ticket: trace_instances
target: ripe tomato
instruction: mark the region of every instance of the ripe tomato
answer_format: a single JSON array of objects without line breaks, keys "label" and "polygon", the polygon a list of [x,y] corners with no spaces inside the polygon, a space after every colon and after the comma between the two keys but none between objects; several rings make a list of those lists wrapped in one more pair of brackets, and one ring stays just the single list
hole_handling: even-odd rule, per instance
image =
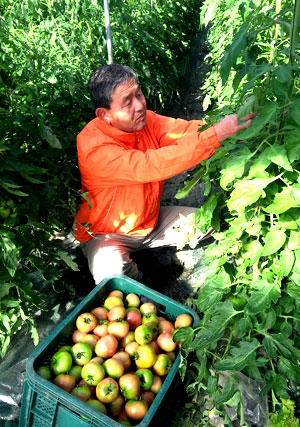
[{"label": "ripe tomato", "polygon": [[112,322],[117,320],[124,319],[126,314],[126,310],[124,306],[114,306],[107,314],[107,318],[109,322]]},{"label": "ripe tomato", "polygon": [[129,400],[125,405],[125,411],[129,418],[136,421],[138,420],[142,420],[146,414],[148,409],[148,405],[146,401],[142,400]]},{"label": "ripe tomato", "polygon": [[81,378],[81,373],[82,367],[78,365],[74,366],[72,366],[69,372],[69,374],[75,377],[76,381],[79,381]]},{"label": "ripe tomato", "polygon": [[81,342],[84,336],[88,334],[83,332],[78,330],[75,330],[72,336],[72,341],[75,343]]},{"label": "ripe tomato", "polygon": [[78,365],[82,366],[90,361],[93,353],[91,347],[86,343],[84,343],[80,342],[73,345],[71,352],[74,362]]},{"label": "ripe tomato", "polygon": [[135,331],[135,341],[139,344],[141,345],[149,343],[152,339],[153,338],[153,334],[151,326],[147,325],[141,325],[137,327]]},{"label": "ripe tomato", "polygon": [[98,363],[94,362],[89,362],[82,367],[81,376],[82,378],[86,383],[90,385],[95,386],[105,377],[105,370],[103,366]]},{"label": "ripe tomato", "polygon": [[104,303],[104,308],[108,311],[110,311],[114,306],[121,305],[121,306],[124,305],[123,301],[120,297],[116,296],[109,296],[111,297],[107,297]]},{"label": "ripe tomato", "polygon": [[142,324],[142,315],[134,310],[130,310],[132,311],[127,311],[126,316],[125,318],[129,325],[129,329],[133,331],[140,325]]},{"label": "ripe tomato", "polygon": [[129,293],[126,297],[125,300],[127,304],[127,307],[139,307],[140,303],[140,299],[137,295],[133,293]]},{"label": "ripe tomato", "polygon": [[54,373],[56,375],[63,373],[68,373],[71,368],[72,364],[72,357],[70,353],[65,351],[57,351],[52,357],[50,361],[50,367],[51,369]]},{"label": "ripe tomato", "polygon": [[109,321],[107,320],[98,320],[98,324],[97,325],[93,331],[93,334],[98,335],[96,336],[101,337],[108,334],[108,327]]},{"label": "ripe tomato", "polygon": [[123,338],[120,341],[120,346],[124,348],[125,348],[128,343],[135,341],[135,338],[134,331],[129,331],[127,335]]},{"label": "ripe tomato", "polygon": [[72,395],[85,402],[90,399],[91,395],[91,390],[86,386],[77,386],[75,387],[74,387],[71,393]]},{"label": "ripe tomato", "polygon": [[96,316],[91,313],[83,313],[77,317],[76,322],[76,326],[79,331],[87,333],[90,332],[95,328],[97,324],[97,320]]},{"label": "ripe tomato", "polygon": [[112,402],[110,403],[108,407],[109,409],[109,414],[113,417],[117,417],[121,413],[123,406],[124,402],[124,398],[120,395],[118,395],[116,399]]},{"label": "ripe tomato", "polygon": [[119,386],[117,382],[112,378],[104,378],[103,380],[99,382],[96,388],[96,395],[98,399],[99,400],[104,403],[110,403],[115,400],[119,393]]},{"label": "ripe tomato", "polygon": [[99,356],[97,356],[93,357],[90,361],[90,362],[94,362],[99,364],[102,365],[104,360],[103,358]]},{"label": "ripe tomato", "polygon": [[152,392],[148,390],[147,391],[143,391],[140,396],[141,396],[141,398],[147,402],[148,406],[148,409],[155,398],[155,394]]},{"label": "ripe tomato", "polygon": [[113,356],[113,355],[116,351],[118,346],[118,342],[117,338],[111,335],[106,335],[98,339],[95,347],[95,351],[96,355],[104,358],[105,359]]},{"label": "ripe tomato", "polygon": [[107,318],[107,310],[103,307],[97,307],[92,310],[91,311],[92,314],[95,315],[98,320],[106,320]]},{"label": "ripe tomato", "polygon": [[141,388],[144,392],[144,390],[149,390],[151,387],[153,383],[153,374],[150,369],[139,369],[135,372],[138,377],[140,381]]},{"label": "ripe tomato", "polygon": [[106,359],[103,364],[103,367],[105,371],[108,376],[115,379],[119,379],[124,373],[124,367],[122,363],[122,362],[117,359],[112,357],[113,358]]},{"label": "ripe tomato", "polygon": [[140,382],[137,376],[133,373],[127,373],[120,377],[119,382],[120,389],[123,396],[127,399],[135,399],[140,393]]},{"label": "ripe tomato", "polygon": [[143,344],[145,345],[141,345],[137,348],[135,356],[134,355],[136,366],[141,369],[144,368],[149,368],[153,366],[158,356],[157,356],[153,347],[148,344]]},{"label": "ripe tomato", "polygon": [[39,366],[36,370],[36,371],[40,376],[49,381],[51,381],[51,372],[49,368],[50,367],[44,366]]},{"label": "ripe tomato", "polygon": [[128,334],[129,330],[129,326],[128,322],[124,320],[119,320],[121,321],[114,321],[109,323],[108,328],[108,333],[111,335],[115,336],[119,340],[123,338]]},{"label": "ripe tomato", "polygon": [[81,341],[82,342],[87,343],[91,348],[94,351],[95,346],[99,338],[97,335],[93,334],[86,334]]},{"label": "ripe tomato", "polygon": [[174,330],[174,326],[170,321],[166,320],[163,320],[158,323],[158,330],[159,334],[166,332],[172,332]]},{"label": "ripe tomato", "polygon": [[108,297],[115,296],[116,296],[122,299],[123,301],[124,296],[122,291],[118,290],[112,290],[108,295]]},{"label": "ripe tomato", "polygon": [[193,319],[191,315],[187,313],[184,313],[176,317],[175,323],[174,325],[176,329],[178,328],[191,326],[193,322]]},{"label": "ripe tomato", "polygon": [[116,359],[121,362],[124,368],[124,371],[126,371],[129,369],[131,362],[129,354],[125,351],[119,351],[113,355],[112,358],[115,359]]},{"label": "ripe tomato", "polygon": [[106,415],[107,414],[107,410],[104,404],[98,400],[96,399],[90,399],[86,401],[87,404],[95,409],[96,409],[102,413]]},{"label": "ripe tomato", "polygon": [[154,393],[156,395],[159,391],[162,385],[162,380],[160,376],[156,375],[154,375],[153,378],[153,383],[151,387],[150,386],[150,391]]},{"label": "ripe tomato", "polygon": [[54,384],[61,388],[69,393],[71,393],[71,392],[75,386],[76,382],[76,380],[74,376],[66,374],[60,374],[54,378]]},{"label": "ripe tomato", "polygon": [[153,312],[153,313],[157,314],[157,309],[155,305],[149,302],[146,302],[140,306],[140,310],[142,314],[143,315],[147,313]]},{"label": "ripe tomato", "polygon": [[148,344],[152,346],[155,351],[156,354],[159,354],[160,353],[160,349],[156,341],[152,341]]},{"label": "ripe tomato", "polygon": [[157,343],[162,350],[166,352],[169,352],[174,351],[177,345],[173,340],[173,336],[172,333],[168,332],[167,332],[160,334],[157,338]]},{"label": "ripe tomato", "polygon": [[160,376],[163,376],[167,374],[170,370],[172,366],[172,363],[168,356],[165,354],[159,354],[153,366],[153,369],[154,373]]},{"label": "ripe tomato", "polygon": [[129,355],[130,357],[134,357],[136,353],[137,349],[139,346],[139,344],[135,341],[128,343],[125,348],[125,350]]}]

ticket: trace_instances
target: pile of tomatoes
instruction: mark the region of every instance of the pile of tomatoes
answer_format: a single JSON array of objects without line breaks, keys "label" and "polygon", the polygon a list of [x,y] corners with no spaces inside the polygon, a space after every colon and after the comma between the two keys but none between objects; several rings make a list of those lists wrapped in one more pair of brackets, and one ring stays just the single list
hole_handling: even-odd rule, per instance
[{"label": "pile of tomatoes", "polygon": [[133,293],[125,295],[119,290],[113,290],[107,295],[104,304],[78,316],[76,320],[76,329],[72,336],[72,345],[64,345],[53,355],[50,361],[50,366],[41,366],[37,368],[37,373],[101,412],[113,418],[123,425],[131,425],[141,421],[162,385],[164,379],[170,370],[175,359],[179,343],[173,342],[173,334],[176,329],[192,325],[192,316],[186,313],[180,314],[173,323],[163,317],[158,316],[157,307],[151,302],[141,303],[139,296]]}]

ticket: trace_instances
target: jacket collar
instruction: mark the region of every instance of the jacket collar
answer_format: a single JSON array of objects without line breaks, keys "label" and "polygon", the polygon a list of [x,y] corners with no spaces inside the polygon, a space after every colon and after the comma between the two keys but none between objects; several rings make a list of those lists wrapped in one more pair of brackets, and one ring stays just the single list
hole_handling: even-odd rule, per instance
[{"label": "jacket collar", "polygon": [[106,123],[102,120],[98,118],[96,118],[96,127],[104,134],[118,141],[123,144],[125,143],[126,145],[131,146],[135,146],[136,143],[138,139],[138,135],[140,134],[140,131],[131,133],[125,132],[110,125]]}]

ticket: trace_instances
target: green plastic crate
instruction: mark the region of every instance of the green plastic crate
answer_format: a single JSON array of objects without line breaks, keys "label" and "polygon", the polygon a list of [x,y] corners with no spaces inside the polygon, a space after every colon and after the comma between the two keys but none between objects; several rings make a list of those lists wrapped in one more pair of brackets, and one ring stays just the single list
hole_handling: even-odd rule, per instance
[{"label": "green plastic crate", "polygon": [[[189,313],[193,317],[194,325],[198,323],[199,319],[198,315],[191,309],[162,294],[151,289],[130,278],[120,275],[114,275],[106,278],[86,297],[82,301],[52,333],[41,343],[27,360],[26,369],[26,376],[22,400],[19,427],[47,427],[51,426],[62,427],[75,427],[85,426],[98,427],[102,426],[121,427],[120,423],[96,410],[37,374],[35,370],[38,366],[48,362],[51,355],[63,345],[69,343],[72,335],[76,328],[75,324],[77,316],[94,308],[102,305],[109,292],[116,289],[121,290],[124,294],[135,293],[144,301],[150,300],[157,306],[159,315],[163,316],[173,322],[180,313]],[[178,355],[159,392],[156,396],[144,418],[137,426],[142,427],[148,426],[172,382],[179,366],[180,360],[180,355]]]}]

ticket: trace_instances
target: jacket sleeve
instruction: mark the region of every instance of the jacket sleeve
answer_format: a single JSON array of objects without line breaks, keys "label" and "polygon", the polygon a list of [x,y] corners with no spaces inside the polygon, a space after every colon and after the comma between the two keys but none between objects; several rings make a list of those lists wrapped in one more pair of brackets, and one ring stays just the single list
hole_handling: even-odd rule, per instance
[{"label": "jacket sleeve", "polygon": [[[176,134],[176,138],[164,135],[161,136],[162,143],[160,148],[156,149],[149,149],[145,152],[135,149],[131,149],[112,143],[103,143],[90,152],[85,156],[81,157],[80,168],[84,186],[89,190],[96,189],[97,186],[106,187],[122,185],[133,185],[139,183],[144,183],[165,180],[197,165],[200,161],[208,159],[215,153],[215,149],[220,146],[213,128],[209,128],[203,132],[194,132],[181,135]],[[172,145],[169,144],[172,139]]]}]

